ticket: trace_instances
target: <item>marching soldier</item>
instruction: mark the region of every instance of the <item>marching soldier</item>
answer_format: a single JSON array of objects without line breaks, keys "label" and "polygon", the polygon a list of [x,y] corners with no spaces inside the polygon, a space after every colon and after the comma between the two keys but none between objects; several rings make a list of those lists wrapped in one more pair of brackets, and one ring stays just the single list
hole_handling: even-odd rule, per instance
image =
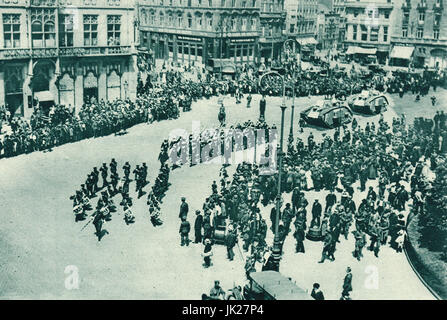
[{"label": "marching soldier", "polygon": [[124,172],[125,180],[129,180],[130,171],[131,167],[129,163],[130,162],[126,162],[124,166],[123,167]]},{"label": "marching soldier", "polygon": [[181,202],[180,209],[179,218],[182,219],[182,217],[187,218],[188,210],[189,212],[189,207],[185,197],[183,197],[181,198]]},{"label": "marching soldier", "polygon": [[181,236],[181,246],[185,246],[183,245],[189,246],[189,241],[190,223],[186,220],[186,216],[181,216],[181,221],[182,221],[180,225],[179,232]]},{"label": "marching soldier", "polygon": [[203,217],[201,214],[200,210],[196,210],[196,218],[194,224],[194,230],[195,238],[194,243],[200,243],[202,240],[202,231]]},{"label": "marching soldier", "polygon": [[108,169],[106,163],[103,163],[101,168],[98,170],[102,173],[101,174],[103,180],[103,184],[102,188],[105,188],[108,184],[107,177],[108,173]]}]

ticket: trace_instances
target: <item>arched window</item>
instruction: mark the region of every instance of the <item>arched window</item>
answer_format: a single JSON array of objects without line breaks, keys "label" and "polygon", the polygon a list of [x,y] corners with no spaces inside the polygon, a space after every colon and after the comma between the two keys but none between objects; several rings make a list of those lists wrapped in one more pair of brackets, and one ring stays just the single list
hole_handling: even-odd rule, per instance
[{"label": "arched window", "polygon": [[159,21],[160,25],[164,25],[164,16],[163,12],[160,12],[159,17]]},{"label": "arched window", "polygon": [[174,22],[173,21],[173,16],[171,12],[168,17],[168,23],[170,27],[172,27]]},{"label": "arched window", "polygon": [[32,43],[33,47],[43,47],[43,32],[42,23],[39,21],[34,21],[32,24]]},{"label": "arched window", "polygon": [[177,25],[178,27],[182,27],[183,25],[183,15],[182,13],[178,13],[177,20]]},{"label": "arched window", "polygon": [[206,18],[207,22],[207,28],[208,30],[212,30],[213,24],[212,18],[212,14],[208,14]]},{"label": "arched window", "polygon": [[252,31],[256,30],[257,26],[257,20],[256,18],[252,18],[251,21],[251,29]]},{"label": "arched window", "polygon": [[155,25],[155,13],[153,10],[151,13],[151,22],[150,20],[151,25]]},{"label": "arched window", "polygon": [[196,17],[196,28],[198,29],[202,29],[203,27],[202,15],[200,14],[199,13]]},{"label": "arched window", "polygon": [[241,29],[242,31],[246,31],[247,29],[247,18],[243,18],[242,21]]},{"label": "arched window", "polygon": [[188,14],[187,18],[188,20],[188,28],[192,28],[192,18],[191,14]]}]

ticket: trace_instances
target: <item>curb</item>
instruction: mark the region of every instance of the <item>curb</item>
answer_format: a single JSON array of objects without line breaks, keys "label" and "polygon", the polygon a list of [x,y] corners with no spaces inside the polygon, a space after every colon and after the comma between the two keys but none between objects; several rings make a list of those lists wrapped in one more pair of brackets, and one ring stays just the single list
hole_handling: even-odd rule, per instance
[{"label": "curb", "polygon": [[[405,254],[407,260],[410,266],[419,279],[422,283],[437,300],[443,300],[439,294],[426,282],[422,276],[417,270],[410,258],[410,256],[408,252],[407,251],[407,246],[411,248],[414,252],[415,251],[409,239],[408,233],[405,241],[403,250]],[[407,229],[414,215],[412,211],[411,211],[407,219],[406,228]]]}]

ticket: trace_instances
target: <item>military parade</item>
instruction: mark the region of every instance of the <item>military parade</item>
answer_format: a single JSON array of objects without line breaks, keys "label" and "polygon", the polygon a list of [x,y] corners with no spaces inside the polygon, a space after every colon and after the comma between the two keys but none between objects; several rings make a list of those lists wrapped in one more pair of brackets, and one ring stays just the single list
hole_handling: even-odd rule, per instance
[{"label": "military parade", "polygon": [[[42,94],[31,93],[25,112],[12,108],[10,97],[0,107],[0,193],[4,214],[0,242],[5,254],[5,287],[0,296],[5,298],[235,300],[411,300],[440,299],[439,285],[447,255],[445,236],[445,183],[447,175],[447,69],[409,66],[393,68],[389,62],[370,65],[356,59],[342,59],[348,52],[347,48],[317,49],[305,54],[306,46],[292,38],[281,42],[277,53],[272,42],[271,58],[264,56],[256,61],[239,61],[231,72],[227,61],[217,59],[209,43],[206,49],[214,61],[212,66],[194,61],[175,61],[178,54],[192,56],[191,37],[177,44],[151,35],[147,43],[166,47],[165,53],[139,50],[132,67],[77,68],[74,72],[82,76],[83,98],[73,106],[60,100],[49,104]],[[79,268],[80,290],[72,290],[59,284],[67,266]],[[96,72],[107,89],[96,88],[89,82]],[[67,70],[58,71],[57,85],[66,80]],[[121,83],[114,86],[107,81],[118,73]],[[32,267],[42,278],[26,275]],[[197,40],[195,52],[206,51]],[[74,75],[74,89],[81,85]],[[131,72],[136,81],[123,77]]]}]

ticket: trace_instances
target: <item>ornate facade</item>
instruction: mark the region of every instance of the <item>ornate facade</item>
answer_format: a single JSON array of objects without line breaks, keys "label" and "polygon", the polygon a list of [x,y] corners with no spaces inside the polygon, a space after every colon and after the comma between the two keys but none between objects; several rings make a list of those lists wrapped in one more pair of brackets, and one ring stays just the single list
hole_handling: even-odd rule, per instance
[{"label": "ornate facade", "polygon": [[[232,62],[232,65],[257,62],[260,56],[267,56],[266,50],[270,49],[268,54],[270,58],[272,41],[276,45],[282,41],[281,14],[277,17],[273,7],[266,7],[265,12],[261,10],[263,4],[262,0],[138,0],[138,9],[140,32],[140,45],[152,51],[156,59],[170,60],[175,62],[213,67],[215,61],[222,59]],[[278,9],[278,2],[274,8]]]},{"label": "ornate facade", "polygon": [[78,107],[92,99],[101,100],[113,100],[117,98],[133,98],[136,94],[136,86],[134,46],[134,36],[136,32],[134,21],[134,7],[130,1],[115,0],[0,0],[0,104],[26,116],[30,115],[37,102],[44,108],[54,103],[74,107]]}]

